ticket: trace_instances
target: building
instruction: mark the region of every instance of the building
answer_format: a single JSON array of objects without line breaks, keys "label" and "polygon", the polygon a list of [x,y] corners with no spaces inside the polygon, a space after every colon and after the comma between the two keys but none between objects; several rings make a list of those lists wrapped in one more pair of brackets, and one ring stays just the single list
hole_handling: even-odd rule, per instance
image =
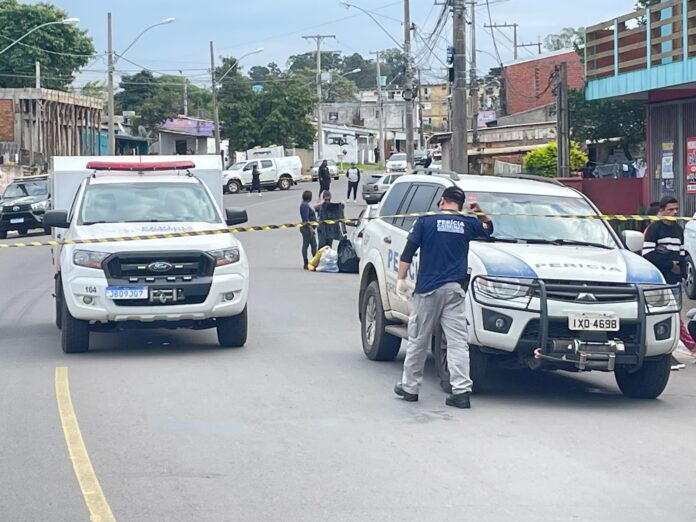
[{"label": "building", "polygon": [[31,88],[20,88],[16,89],[0,89],[0,154],[4,162],[47,168],[51,157],[63,155],[93,155],[100,147],[100,131],[103,102],[99,99],[55,90]]},{"label": "building", "polygon": [[555,103],[553,89],[554,81],[553,77],[557,66],[564,62],[567,63],[568,77],[568,84],[570,89],[582,90],[584,86],[584,67],[580,56],[573,50],[568,49],[519,60],[504,65],[502,73],[502,84],[503,110],[506,116],[537,109]]},{"label": "building", "polygon": [[449,130],[450,106],[449,90],[447,82],[439,84],[422,84],[419,91],[419,98],[421,125],[424,132],[441,132]]},{"label": "building", "polygon": [[207,120],[189,117],[180,116],[173,119],[166,120],[158,130],[159,139],[158,150],[159,155],[171,155],[204,154],[215,153],[214,122]]},{"label": "building", "polygon": [[[315,158],[315,161],[322,159],[332,160],[338,163],[375,163],[375,150],[377,146],[377,136],[378,132],[362,127],[324,123],[322,127],[324,138],[322,158]],[[314,151],[318,150],[315,142]]]},{"label": "building", "polygon": [[586,99],[594,100],[643,99],[646,105],[647,139],[647,168],[644,183],[643,204],[659,199],[665,195],[674,195],[679,199],[683,214],[692,215],[696,210],[696,0],[663,0],[651,7],[635,11],[598,24],[586,29]]}]

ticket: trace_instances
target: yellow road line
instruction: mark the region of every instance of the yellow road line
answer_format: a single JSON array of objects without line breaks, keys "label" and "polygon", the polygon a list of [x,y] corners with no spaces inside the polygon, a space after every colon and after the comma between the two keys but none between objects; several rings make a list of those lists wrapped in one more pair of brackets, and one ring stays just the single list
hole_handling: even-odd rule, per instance
[{"label": "yellow road line", "polygon": [[72,402],[68,378],[68,369],[64,367],[57,367],[55,371],[55,387],[59,413],[66,442],[75,473],[86,504],[90,513],[90,520],[94,522],[107,522],[116,520],[107,502],[93,468],[79,428]]}]

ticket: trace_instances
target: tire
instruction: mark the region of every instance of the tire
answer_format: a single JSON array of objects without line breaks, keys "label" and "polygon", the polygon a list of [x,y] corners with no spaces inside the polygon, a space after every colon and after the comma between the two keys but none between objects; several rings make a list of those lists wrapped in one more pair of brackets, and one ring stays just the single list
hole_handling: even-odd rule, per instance
[{"label": "tire", "polygon": [[55,322],[56,326],[60,331],[62,328],[62,305],[63,301],[62,288],[62,282],[60,276],[55,278]]},{"label": "tire", "polygon": [[52,231],[51,227],[44,227],[43,230],[45,235],[51,235]]},{"label": "tire", "polygon": [[696,299],[696,267],[694,266],[694,262],[691,256],[687,256],[687,267],[686,288],[686,292],[687,296],[691,299]]},{"label": "tire", "polygon": [[240,192],[242,187],[240,182],[236,180],[230,180],[226,186],[228,193],[233,194],[239,193]]},{"label": "tire", "polygon": [[20,237],[22,236],[26,236],[28,233],[28,229],[21,229],[17,230],[17,232]]},{"label": "tire", "polygon": [[668,354],[657,357],[645,359],[642,366],[638,371],[631,373],[625,370],[616,370],[615,375],[616,381],[620,389],[625,396],[642,399],[656,399],[664,391],[669,379],[671,368],[671,355]]},{"label": "tire", "polygon": [[3,239],[7,239],[7,237],[8,231],[4,230],[2,231],[0,231],[0,239],[5,240]]},{"label": "tire", "polygon": [[368,286],[362,299],[361,308],[361,334],[363,350],[368,359],[375,361],[391,361],[395,359],[400,349],[401,339],[386,332],[385,328],[387,324],[377,281],[372,281]]},{"label": "tire", "polygon": [[281,177],[278,183],[278,187],[279,189],[284,191],[289,190],[293,185],[293,179],[287,176],[282,176],[284,177]]},{"label": "tire", "polygon": [[70,314],[64,299],[61,299],[61,321],[62,325],[61,336],[61,346],[64,353],[86,353],[89,349],[89,341],[90,333],[88,321],[84,321],[76,319]]},{"label": "tire", "polygon": [[247,307],[241,313],[235,316],[216,319],[217,329],[217,335],[219,344],[224,347],[242,347],[246,343],[247,337]]},{"label": "tire", "polygon": [[[447,343],[442,331],[439,327],[433,337],[433,354],[437,373],[440,383],[441,389],[447,393],[451,393],[450,374],[448,369],[447,356]],[[487,376],[490,356],[482,352],[478,347],[469,346],[470,368],[470,377],[473,382],[473,393],[480,393],[485,390],[487,382]]]}]

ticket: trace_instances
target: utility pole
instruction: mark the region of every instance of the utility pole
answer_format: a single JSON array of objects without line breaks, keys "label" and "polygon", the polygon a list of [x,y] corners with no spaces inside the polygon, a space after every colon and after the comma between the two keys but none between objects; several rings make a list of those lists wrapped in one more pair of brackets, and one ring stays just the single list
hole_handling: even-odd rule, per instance
[{"label": "utility pole", "polygon": [[[470,96],[472,104],[472,114],[471,119],[472,123],[473,143],[473,148],[478,148],[479,143],[478,128],[479,104],[477,69],[477,60],[476,21],[476,10],[477,4],[476,0],[472,0],[470,13],[471,21],[471,64],[470,73],[471,91]],[[478,173],[477,161],[474,161],[473,173]]]},{"label": "utility pole", "polygon": [[419,126],[419,149],[425,149],[425,139],[423,127],[423,117],[422,88],[421,67],[418,70],[418,85],[417,90],[418,104]]},{"label": "utility pole", "polygon": [[567,72],[567,63],[563,62],[556,68],[557,76],[556,92],[557,112],[557,144],[558,166],[558,177],[570,177],[570,148],[569,125],[569,106],[568,95]]},{"label": "utility pole", "polygon": [[219,109],[217,97],[217,90],[215,68],[214,43],[210,40],[210,54],[211,72],[212,92],[213,112],[215,132],[215,148],[216,154],[220,155],[221,149],[220,122],[219,117]]},{"label": "utility pole", "polygon": [[317,160],[323,160],[323,142],[324,138],[323,133],[322,110],[322,96],[321,73],[321,44],[324,39],[336,39],[335,35],[322,35],[319,34],[315,35],[302,36],[303,39],[316,41],[317,49],[316,53],[317,69],[317,96],[318,100],[317,113]]},{"label": "utility pole", "polygon": [[35,65],[35,85],[36,89],[40,89],[41,87],[41,69],[40,62],[36,60]]},{"label": "utility pole", "polygon": [[114,112],[115,108],[114,99],[114,57],[113,46],[112,23],[112,15],[109,11],[107,15],[107,42],[108,46],[107,55],[108,60],[107,73],[107,95],[108,99],[107,103],[108,117],[107,123],[108,127],[108,155],[115,155],[115,145]]},{"label": "utility pole", "polygon": [[407,61],[406,66],[406,73],[404,93],[405,103],[405,123],[407,168],[414,167],[414,121],[413,114],[414,104],[413,81],[413,70],[411,62],[411,29],[412,31],[410,16],[410,0],[404,0],[404,45],[403,49]]},{"label": "utility pole", "polygon": [[379,130],[378,145],[379,157],[378,164],[383,167],[384,163],[385,147],[384,122],[384,106],[382,93],[381,70],[381,51],[375,51],[370,54],[375,54],[376,58],[377,89],[378,97],[377,103],[379,118],[378,116],[379,124]]},{"label": "utility pole", "polygon": [[468,88],[466,80],[466,37],[465,0],[452,0],[453,14],[454,70],[453,101],[452,136],[452,170],[464,174],[468,173],[468,143],[467,128],[469,122],[467,116],[467,92]]},{"label": "utility pole", "polygon": [[183,82],[184,82],[183,97],[183,112],[184,116],[188,116],[188,83],[187,79],[183,73],[183,71],[179,71],[182,76]]},{"label": "utility pole", "polygon": [[512,28],[513,30],[513,56],[514,60],[518,60],[518,47],[521,47],[517,45],[518,37],[518,28],[519,24],[516,23],[512,24],[504,23],[502,24],[494,23],[489,25],[484,23],[485,28],[493,29]]},{"label": "utility pole", "polygon": [[542,45],[541,41],[536,43],[528,43],[520,44],[515,47],[519,48],[536,47],[538,48],[538,54],[542,54]]}]

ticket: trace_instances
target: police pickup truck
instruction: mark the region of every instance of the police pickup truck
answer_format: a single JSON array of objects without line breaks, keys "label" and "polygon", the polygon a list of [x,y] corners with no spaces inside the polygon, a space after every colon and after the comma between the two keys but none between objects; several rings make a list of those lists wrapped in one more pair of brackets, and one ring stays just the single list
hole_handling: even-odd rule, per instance
[{"label": "police pickup truck", "polygon": [[[243,346],[247,337],[247,302],[249,275],[248,262],[242,245],[226,228],[247,221],[246,210],[227,209],[222,213],[222,173],[219,158],[212,156],[195,156],[185,161],[175,157],[54,158],[54,202],[57,209],[46,213],[44,223],[52,228],[61,245],[54,251],[56,325],[61,331],[61,346],[65,353],[86,352],[89,348],[90,332],[137,328],[215,328],[221,346]],[[197,235],[209,230],[211,234]]]},{"label": "police pickup truck", "polygon": [[[626,396],[656,399],[663,391],[670,376],[670,354],[678,344],[681,295],[679,288],[666,285],[659,271],[636,253],[642,246],[642,233],[626,231],[621,239],[603,219],[586,219],[599,211],[584,195],[553,180],[523,176],[516,177],[468,176],[444,172],[438,175],[404,175],[394,183],[381,203],[379,213],[382,218],[371,221],[363,232],[363,252],[360,265],[359,312],[364,353],[371,360],[394,360],[404,339],[411,305],[395,293],[399,260],[415,217],[388,217],[435,210],[445,188],[456,184],[466,192],[469,202],[477,202],[493,219],[495,231],[491,238],[473,242],[469,254],[470,279],[467,296],[467,318],[470,325],[471,369],[475,390],[481,390],[489,362],[495,361],[506,366],[578,372],[594,370],[614,373],[619,387]],[[439,331],[433,337],[433,353],[442,388],[449,391],[449,377],[446,359],[446,340]],[[416,256],[407,279],[414,284],[419,263]]]}]

